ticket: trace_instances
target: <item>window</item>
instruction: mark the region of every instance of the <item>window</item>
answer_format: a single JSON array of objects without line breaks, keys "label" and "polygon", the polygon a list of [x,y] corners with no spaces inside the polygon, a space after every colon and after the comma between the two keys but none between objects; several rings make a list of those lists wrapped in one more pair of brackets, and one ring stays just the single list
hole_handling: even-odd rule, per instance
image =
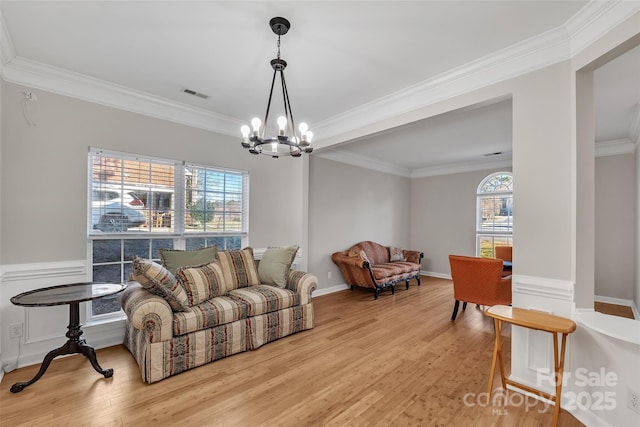
[{"label": "window", "polygon": [[[214,245],[222,249],[239,249],[247,244],[248,204],[248,173],[178,161],[139,156],[91,148],[89,153],[88,220],[89,252],[92,264],[91,280],[98,282],[125,282],[132,271],[132,256],[160,260],[159,250],[164,248],[189,250]],[[95,320],[108,316],[119,315],[120,309],[116,296],[97,300],[92,302],[88,318]]]},{"label": "window", "polygon": [[513,202],[513,178],[510,172],[498,172],[487,176],[479,185],[477,191],[476,248],[476,255],[484,258],[495,257],[495,246],[512,246]]}]

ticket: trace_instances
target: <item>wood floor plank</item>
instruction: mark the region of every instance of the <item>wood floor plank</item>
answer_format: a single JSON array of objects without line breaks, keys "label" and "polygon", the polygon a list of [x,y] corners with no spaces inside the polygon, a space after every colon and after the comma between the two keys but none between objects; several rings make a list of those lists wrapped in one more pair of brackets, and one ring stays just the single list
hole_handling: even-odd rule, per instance
[{"label": "wood floor plank", "polygon": [[[95,372],[87,360],[79,355],[55,360],[41,379],[18,394],[9,393],[9,388],[14,382],[29,380],[40,366],[27,367],[5,374],[0,387],[0,425],[5,426],[174,426],[256,426],[263,425],[302,426],[377,426],[404,425],[427,426],[537,426],[551,424],[552,408],[545,410],[542,404],[528,410],[517,406],[482,406],[464,396],[475,396],[486,391],[493,346],[493,323],[472,304],[453,322],[449,321],[454,299],[450,280],[423,277],[421,287],[413,282],[409,290],[400,285],[394,295],[384,291],[376,301],[371,293],[355,289],[314,298],[316,328],[268,344],[256,350],[232,356],[149,385],[143,383],[135,360],[122,345],[97,351],[102,367],[114,368],[115,375],[107,380]],[[583,425],[563,410],[559,425],[572,427]],[[503,341],[507,366],[510,359],[510,328],[505,326]]]}]

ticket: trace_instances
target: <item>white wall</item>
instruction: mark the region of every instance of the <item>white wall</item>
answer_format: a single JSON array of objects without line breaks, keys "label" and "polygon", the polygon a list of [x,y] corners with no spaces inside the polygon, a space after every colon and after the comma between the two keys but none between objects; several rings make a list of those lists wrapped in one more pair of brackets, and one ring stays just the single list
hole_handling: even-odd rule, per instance
[{"label": "white wall", "polygon": [[411,179],[411,247],[422,248],[425,255],[422,265],[426,273],[438,277],[450,277],[449,254],[476,256],[476,224],[477,188],[481,181],[492,173],[505,170],[510,172],[510,168],[505,169],[494,169]]},{"label": "white wall", "polygon": [[[309,241],[310,254],[308,270],[317,275],[319,281],[318,290],[322,291],[345,283],[337,267],[331,260],[331,253],[338,251],[345,250],[354,244],[364,240],[372,240],[387,246],[391,245],[405,248],[409,248],[411,196],[409,179],[367,169],[348,165],[312,155],[310,160]],[[417,246],[415,250],[424,250]]]},{"label": "white wall", "polygon": [[596,158],[595,169],[595,296],[626,300],[630,303],[633,298],[633,293],[635,254],[635,229],[636,225],[635,206],[635,157],[633,153]]},{"label": "white wall", "polygon": [[[10,367],[16,364],[20,341],[22,345],[18,366],[40,362],[45,353],[64,342],[65,327],[68,323],[68,307],[26,308],[13,306],[8,300],[14,295],[35,288],[87,280],[90,264],[87,254],[87,155],[89,146],[250,171],[250,195],[249,244],[255,247],[300,244],[304,255],[308,252],[306,230],[306,163],[303,159],[285,158],[275,160],[261,156],[253,156],[241,148],[240,139],[42,91],[35,91],[38,100],[29,104],[31,118],[37,126],[29,126],[23,115],[23,94],[28,88],[5,82],[2,87],[2,139],[0,165],[1,240],[0,245],[2,275],[0,285],[1,324],[23,323],[25,329],[23,338],[10,339],[6,330],[1,331],[2,361]],[[87,339],[97,347],[122,343],[122,325],[113,325],[113,330],[105,331],[96,325],[85,328]]]}]

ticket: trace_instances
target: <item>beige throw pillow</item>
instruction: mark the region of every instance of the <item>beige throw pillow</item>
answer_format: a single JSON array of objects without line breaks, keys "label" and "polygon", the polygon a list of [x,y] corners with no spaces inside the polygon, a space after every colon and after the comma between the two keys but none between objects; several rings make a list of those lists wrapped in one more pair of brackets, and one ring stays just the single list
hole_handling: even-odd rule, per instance
[{"label": "beige throw pillow", "polygon": [[391,262],[400,261],[406,261],[406,260],[403,253],[403,249],[395,247],[391,247],[389,248],[390,256],[390,260]]},{"label": "beige throw pillow", "polygon": [[299,248],[296,244],[294,246],[283,248],[268,248],[262,256],[258,265],[258,273],[260,281],[263,284],[285,288],[287,283],[288,278],[292,263]]},{"label": "beige throw pillow", "polygon": [[189,302],[186,292],[182,286],[171,272],[161,265],[151,260],[139,258],[137,256],[133,258],[133,279],[150,292],[163,298],[169,303],[173,311],[190,311]]}]

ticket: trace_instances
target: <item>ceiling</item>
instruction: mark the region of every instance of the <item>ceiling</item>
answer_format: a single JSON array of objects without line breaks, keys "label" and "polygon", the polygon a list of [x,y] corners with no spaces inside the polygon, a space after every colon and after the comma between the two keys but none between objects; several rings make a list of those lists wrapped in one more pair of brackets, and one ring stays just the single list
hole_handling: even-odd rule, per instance
[{"label": "ceiling", "polygon": [[[317,1],[135,1],[2,1],[0,7],[2,22],[2,73],[5,80],[160,117],[239,136],[239,126],[255,116],[263,116],[272,72],[269,62],[276,54],[276,38],[267,24],[273,16],[284,16],[292,22],[290,33],[282,37],[282,56],[289,64],[286,73],[295,120],[308,122],[315,134],[316,154],[407,176],[481,163],[506,165],[511,159],[511,100],[505,99],[467,108],[401,126],[352,137],[352,131],[421,106],[436,99],[433,95],[414,102],[415,94],[433,93],[457,75],[480,76],[480,71],[534,47],[561,40],[567,47],[563,55],[545,58],[546,64],[568,58],[572,35],[582,35],[595,18],[615,10],[605,2],[571,1]],[[628,140],[640,102],[640,48],[636,48],[595,72],[596,132],[598,141]],[[208,100],[185,94],[184,88],[208,95]],[[481,78],[475,78],[475,85],[488,84]],[[541,64],[526,64],[524,70]]]}]

